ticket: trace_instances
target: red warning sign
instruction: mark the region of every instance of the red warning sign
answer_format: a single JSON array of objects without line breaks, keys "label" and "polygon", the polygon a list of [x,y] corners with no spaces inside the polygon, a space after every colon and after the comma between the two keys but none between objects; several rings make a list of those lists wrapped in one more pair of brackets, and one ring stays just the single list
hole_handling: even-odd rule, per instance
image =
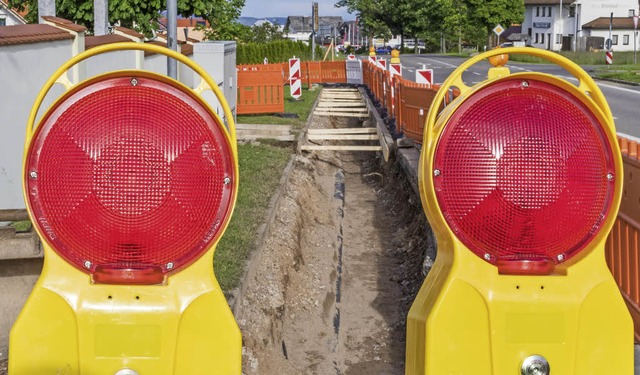
[{"label": "red warning sign", "polygon": [[416,83],[429,84],[429,85],[433,84],[433,69],[417,69],[416,72]]},{"label": "red warning sign", "polygon": [[401,78],[402,74],[402,65],[399,63],[391,63],[390,66],[390,74],[392,78],[395,75],[399,75]]},{"label": "red warning sign", "polygon": [[301,85],[300,62],[300,58],[293,58],[289,59],[289,72],[290,94],[294,99],[298,99],[301,95]]}]

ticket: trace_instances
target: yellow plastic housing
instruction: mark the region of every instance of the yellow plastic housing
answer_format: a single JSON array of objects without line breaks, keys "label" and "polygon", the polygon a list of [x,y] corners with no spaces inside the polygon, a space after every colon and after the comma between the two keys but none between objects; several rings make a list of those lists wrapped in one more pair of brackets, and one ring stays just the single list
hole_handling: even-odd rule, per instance
[{"label": "yellow plastic housing", "polygon": [[[46,242],[46,236],[39,235],[43,240],[45,260],[42,273],[11,331],[9,354],[9,375],[55,374],[60,375],[108,375],[123,374],[156,375],[241,374],[241,334],[213,271],[213,259],[217,241],[196,261],[187,268],[168,277],[164,285],[108,285],[91,283],[91,276],[73,267],[60,257]],[[123,43],[96,47],[73,58],[56,71],[43,88],[34,105],[27,128],[26,150],[31,142],[37,112],[46,94],[55,83],[66,82],[63,75],[69,68],[83,60],[101,53],[124,50],[144,50],[169,56],[188,66],[202,77],[202,84],[192,92],[199,94],[208,89],[213,90],[223,108],[229,129],[222,129],[231,146],[235,173],[238,177],[237,150],[233,117],[227,103],[217,85],[203,69],[184,56],[166,48],[134,43]],[[234,185],[231,213],[237,194],[237,181]],[[230,215],[221,223],[221,231],[225,231]],[[211,109],[219,124],[223,123]]]},{"label": "yellow plastic housing", "polygon": [[[409,312],[407,323],[406,374],[451,375],[520,375],[523,361],[531,355],[541,355],[549,362],[551,374],[571,375],[594,374],[632,374],[634,369],[633,346],[633,324],[616,284],[607,267],[604,255],[604,244],[618,211],[622,186],[622,164],[611,113],[602,93],[585,72],[575,64],[551,52],[525,48],[506,48],[476,56],[463,64],[443,84],[431,106],[426,125],[419,169],[419,185],[422,203],[437,240],[438,255]],[[602,124],[615,157],[616,185],[611,211],[601,230],[589,245],[572,259],[558,265],[553,275],[499,275],[495,266],[479,258],[461,243],[448,226],[439,208],[434,189],[432,164],[438,139],[450,117],[463,102],[488,85],[502,79],[515,78],[545,81],[571,93],[592,109]],[[520,73],[511,75],[504,67],[492,68],[488,74],[489,79],[473,87],[466,86],[462,81],[462,72],[472,65],[492,56],[505,53],[537,55],[564,67],[579,80],[578,86],[550,75],[539,73]],[[438,109],[450,89],[456,87],[461,94],[440,113]]]}]

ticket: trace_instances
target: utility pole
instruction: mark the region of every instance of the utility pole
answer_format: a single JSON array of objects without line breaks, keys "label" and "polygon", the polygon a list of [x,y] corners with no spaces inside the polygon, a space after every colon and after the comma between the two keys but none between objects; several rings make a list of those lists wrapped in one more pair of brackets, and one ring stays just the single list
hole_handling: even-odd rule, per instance
[{"label": "utility pole", "polygon": [[318,3],[313,1],[312,6],[312,34],[311,32],[312,40],[312,60],[315,60],[315,42],[316,34],[318,30],[319,17],[318,14]]},{"label": "utility pole", "polygon": [[[167,47],[172,50],[177,51],[177,0],[167,0]],[[177,62],[174,58],[167,57],[167,74],[170,78],[177,79]]]}]

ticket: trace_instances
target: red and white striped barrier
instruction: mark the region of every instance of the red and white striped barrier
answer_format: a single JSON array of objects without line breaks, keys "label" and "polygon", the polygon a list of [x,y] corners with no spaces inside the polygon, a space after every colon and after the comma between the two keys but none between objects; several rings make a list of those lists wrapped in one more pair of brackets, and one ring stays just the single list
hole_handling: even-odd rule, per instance
[{"label": "red and white striped barrier", "polygon": [[301,87],[300,58],[293,58],[289,59],[289,73],[290,93],[293,98],[296,99],[300,98],[301,94]]},{"label": "red and white striped barrier", "polygon": [[391,77],[395,76],[393,75],[399,75],[401,78],[402,74],[402,65],[399,63],[391,63],[390,65],[390,69],[389,69]]},{"label": "red and white striped barrier", "polygon": [[432,85],[433,83],[433,69],[417,69],[416,72],[416,83],[419,83]]},{"label": "red and white striped barrier", "polygon": [[385,59],[379,58],[381,59],[377,59],[377,66],[382,69],[385,70],[387,70],[387,61]]},{"label": "red and white striped barrier", "polygon": [[605,56],[605,60],[607,65],[611,65],[613,62],[613,51],[606,51]]}]

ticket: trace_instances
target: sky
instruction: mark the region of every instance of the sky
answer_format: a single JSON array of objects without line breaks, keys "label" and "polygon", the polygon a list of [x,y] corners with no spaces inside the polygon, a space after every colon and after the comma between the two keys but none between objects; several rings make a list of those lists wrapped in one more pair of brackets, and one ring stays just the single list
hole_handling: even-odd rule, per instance
[{"label": "sky", "polygon": [[[262,17],[276,17],[299,16],[311,16],[312,8],[312,1],[302,0],[246,0],[241,16],[261,18]],[[355,15],[351,15],[347,13],[346,8],[335,8],[334,5],[337,0],[315,0],[318,4],[319,16],[342,16],[344,20],[351,20],[355,19]]]}]

